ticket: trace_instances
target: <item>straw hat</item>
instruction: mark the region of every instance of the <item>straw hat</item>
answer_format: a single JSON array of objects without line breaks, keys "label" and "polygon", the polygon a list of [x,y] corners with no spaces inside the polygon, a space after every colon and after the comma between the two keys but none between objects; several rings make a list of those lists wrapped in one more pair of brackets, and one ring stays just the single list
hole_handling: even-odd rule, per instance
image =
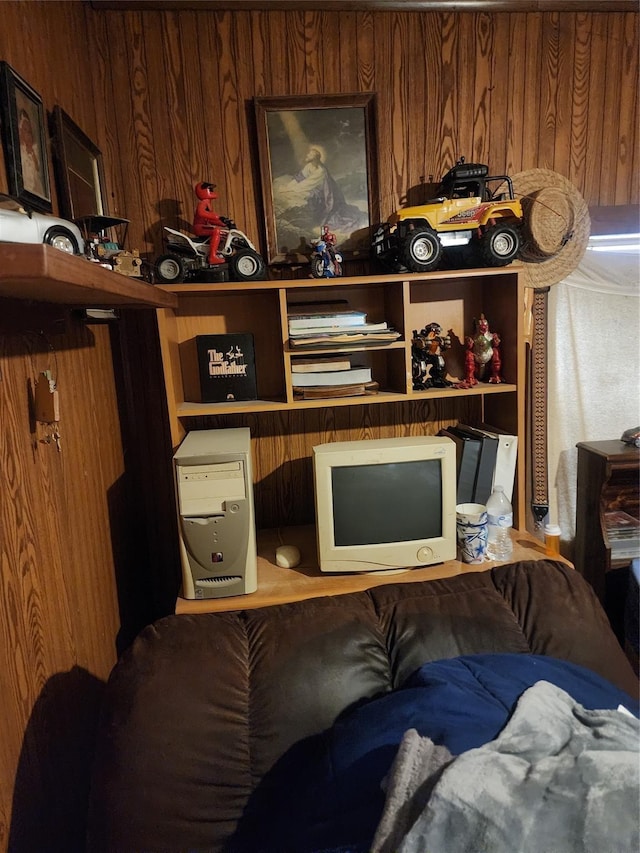
[{"label": "straw hat", "polygon": [[531,169],[511,176],[515,195],[522,203],[524,216],[523,241],[520,258],[525,270],[525,283],[532,287],[544,287],[552,285],[562,280],[576,269],[586,250],[590,232],[590,219],[587,205],[575,186],[559,173],[546,169]]}]

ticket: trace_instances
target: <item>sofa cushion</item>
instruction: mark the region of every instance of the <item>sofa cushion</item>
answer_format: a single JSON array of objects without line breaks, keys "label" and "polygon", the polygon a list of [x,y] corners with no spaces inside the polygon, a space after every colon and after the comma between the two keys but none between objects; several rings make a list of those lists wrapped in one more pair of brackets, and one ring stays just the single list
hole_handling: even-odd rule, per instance
[{"label": "sofa cushion", "polygon": [[330,727],[342,713],[398,687],[412,671],[429,661],[481,653],[532,653],[549,655],[585,666],[631,693],[638,687],[632,672],[590,587],[579,575],[559,562],[545,560],[512,564],[438,581],[392,584],[363,592],[232,613],[169,616],[146,628],[116,666],[107,686],[93,773],[89,819],[89,849],[93,851],[218,851],[232,834],[254,788],[291,746]]}]

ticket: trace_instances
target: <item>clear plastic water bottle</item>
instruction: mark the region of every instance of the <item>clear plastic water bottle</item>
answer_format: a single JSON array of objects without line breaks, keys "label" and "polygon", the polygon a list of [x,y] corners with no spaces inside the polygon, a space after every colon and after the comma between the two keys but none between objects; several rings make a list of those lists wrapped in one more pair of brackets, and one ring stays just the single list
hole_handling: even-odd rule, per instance
[{"label": "clear plastic water bottle", "polygon": [[505,494],[502,486],[496,485],[486,504],[488,517],[488,534],[487,555],[490,560],[505,561],[511,559],[513,548],[510,533],[513,522],[512,506]]}]

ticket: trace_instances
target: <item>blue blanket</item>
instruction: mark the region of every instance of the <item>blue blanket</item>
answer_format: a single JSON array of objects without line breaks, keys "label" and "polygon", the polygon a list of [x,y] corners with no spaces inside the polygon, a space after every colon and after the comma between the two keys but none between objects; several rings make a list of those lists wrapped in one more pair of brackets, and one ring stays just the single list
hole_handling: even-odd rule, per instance
[{"label": "blue blanket", "polygon": [[262,781],[248,805],[246,816],[228,850],[249,853],[367,853],[384,807],[383,780],[391,766],[405,732],[410,728],[456,755],[494,740],[504,727],[524,690],[541,680],[557,685],[587,709],[615,709],[621,703],[637,716],[640,709],[628,695],[589,670],[570,663],[539,655],[508,654],[504,655],[472,655],[428,663],[415,672],[401,688],[358,707],[342,716],[329,730],[294,746]]}]

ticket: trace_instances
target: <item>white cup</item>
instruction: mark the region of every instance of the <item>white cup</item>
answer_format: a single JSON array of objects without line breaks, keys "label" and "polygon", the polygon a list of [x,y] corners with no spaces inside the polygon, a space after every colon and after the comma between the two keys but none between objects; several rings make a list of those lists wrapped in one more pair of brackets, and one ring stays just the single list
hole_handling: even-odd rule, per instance
[{"label": "white cup", "polygon": [[462,562],[469,564],[481,564],[486,560],[488,533],[488,519],[486,505],[474,503],[464,503],[456,506],[456,532],[459,557]]}]

